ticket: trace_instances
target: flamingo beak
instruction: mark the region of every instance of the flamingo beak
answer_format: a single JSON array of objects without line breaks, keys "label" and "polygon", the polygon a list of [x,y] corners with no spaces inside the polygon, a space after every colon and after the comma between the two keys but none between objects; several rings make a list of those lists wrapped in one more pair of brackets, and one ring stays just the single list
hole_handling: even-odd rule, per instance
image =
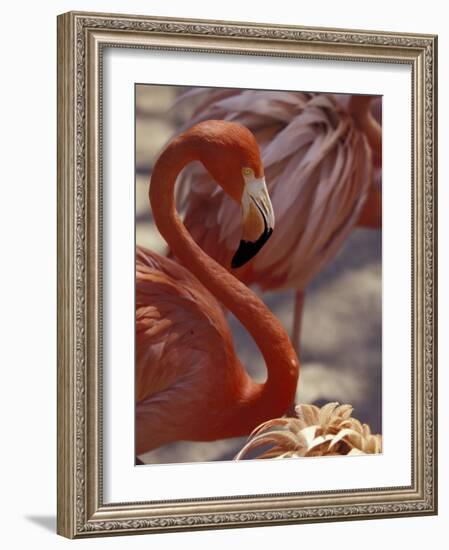
[{"label": "flamingo beak", "polygon": [[239,247],[232,259],[231,268],[238,268],[242,266],[255,256],[267,241],[272,233],[274,226],[274,213],[264,178],[258,178],[246,179],[241,203],[242,207],[243,232]]}]

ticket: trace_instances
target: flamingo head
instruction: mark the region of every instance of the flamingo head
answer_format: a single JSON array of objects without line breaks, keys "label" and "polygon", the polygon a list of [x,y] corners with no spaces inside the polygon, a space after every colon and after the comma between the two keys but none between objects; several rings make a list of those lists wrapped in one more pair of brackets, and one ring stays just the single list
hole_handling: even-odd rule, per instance
[{"label": "flamingo head", "polygon": [[189,130],[191,141],[194,148],[193,154],[205,167],[214,179],[233,200],[240,204],[241,208],[243,229],[240,244],[231,262],[231,268],[237,268],[242,266],[257,254],[270,237],[274,227],[274,214],[264,177],[264,172],[258,145],[254,136],[246,127],[233,122],[218,120],[209,120],[198,124]]}]

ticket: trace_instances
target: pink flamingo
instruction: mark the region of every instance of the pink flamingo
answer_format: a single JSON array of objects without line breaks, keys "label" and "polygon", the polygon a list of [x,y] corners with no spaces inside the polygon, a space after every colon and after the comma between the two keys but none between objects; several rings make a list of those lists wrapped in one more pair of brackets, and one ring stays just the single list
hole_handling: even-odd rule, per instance
[{"label": "pink flamingo", "polygon": [[[381,128],[370,112],[371,96],[335,97],[329,94],[312,94],[292,92],[270,92],[250,90],[221,90],[207,91],[195,89],[183,97],[198,96],[204,98],[196,109],[189,124],[210,118],[238,121],[253,132],[260,146],[269,190],[277,220],[277,231],[260,253],[234,274],[247,285],[256,284],[263,290],[292,288],[296,291],[292,340],[298,352],[304,289],[337,252],[355,225],[381,227],[381,199],[380,180]],[[233,251],[239,238],[238,205],[213,184],[201,165],[193,163],[180,175],[178,189],[178,207],[185,213],[184,223],[194,239],[203,249],[223,266],[230,268]]]},{"label": "pink flamingo", "polygon": [[[140,454],[170,442],[180,440],[205,441],[247,435],[264,420],[284,414],[294,399],[299,372],[299,362],[286,332],[279,321],[253,292],[210,257],[194,242],[175,210],[174,187],[177,174],[194,159],[200,161],[225,193],[241,207],[243,219],[242,239],[233,259],[234,265],[242,265],[253,257],[270,237],[274,224],[273,211],[266,187],[258,145],[252,133],[241,125],[223,121],[207,121],[196,125],[170,142],[156,162],[151,179],[150,199],[155,225],[183,266],[142,248],[137,248],[136,292],[136,455]],[[231,334],[219,302],[236,316],[255,340],[265,360],[267,371],[266,383],[257,383],[250,378],[235,353]]]}]

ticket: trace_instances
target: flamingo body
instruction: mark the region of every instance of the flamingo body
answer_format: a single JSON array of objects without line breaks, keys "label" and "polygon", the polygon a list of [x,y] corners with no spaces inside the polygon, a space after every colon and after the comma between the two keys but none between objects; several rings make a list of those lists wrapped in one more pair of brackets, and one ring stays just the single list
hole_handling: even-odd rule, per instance
[{"label": "flamingo body", "polygon": [[[255,135],[260,146],[269,191],[276,217],[276,232],[261,252],[243,268],[234,272],[236,276],[247,284],[257,283],[263,290],[290,288],[301,291],[338,251],[356,224],[372,226],[380,223],[380,193],[373,183],[372,150],[367,137],[346,105],[329,94],[310,94],[294,92],[266,92],[250,90],[219,90],[206,93],[189,124],[213,117],[236,121],[248,127]],[[180,209],[185,211],[184,223],[200,246],[222,265],[229,268],[231,255],[239,239],[238,206],[221,190],[217,188],[199,163],[193,163],[180,176],[178,197]]]},{"label": "flamingo body", "polygon": [[[136,261],[136,387],[137,453],[157,447],[180,438],[195,441],[208,441],[222,437],[222,426],[230,422],[231,404],[237,404],[243,400],[251,382],[235,354],[231,333],[221,307],[209,291],[187,270],[175,262],[138,246]],[[245,433],[245,427],[239,426]]]}]

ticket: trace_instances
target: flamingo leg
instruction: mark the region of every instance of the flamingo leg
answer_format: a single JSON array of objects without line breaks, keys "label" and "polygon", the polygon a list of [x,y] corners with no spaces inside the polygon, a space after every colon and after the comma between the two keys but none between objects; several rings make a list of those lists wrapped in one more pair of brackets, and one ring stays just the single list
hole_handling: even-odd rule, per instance
[{"label": "flamingo leg", "polygon": [[294,310],[293,317],[293,324],[291,338],[292,344],[298,356],[300,355],[300,341],[301,335],[302,315],[304,300],[304,292],[299,290],[295,294]]},{"label": "flamingo leg", "polygon": [[[301,335],[302,315],[304,300],[304,292],[299,290],[295,292],[294,308],[293,317],[293,323],[291,335],[291,341],[294,348],[298,356],[300,355],[300,341]],[[296,417],[295,407],[296,405],[296,399],[294,399],[287,410],[284,416],[291,417]]]}]

